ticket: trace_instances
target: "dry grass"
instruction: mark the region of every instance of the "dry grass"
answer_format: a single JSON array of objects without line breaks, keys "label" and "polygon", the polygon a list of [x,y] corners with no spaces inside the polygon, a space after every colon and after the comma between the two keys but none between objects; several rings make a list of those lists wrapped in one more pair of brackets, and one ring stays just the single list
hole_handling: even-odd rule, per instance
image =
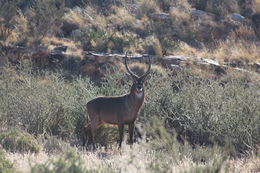
[{"label": "dry grass", "polygon": [[260,0],[255,0],[256,4],[255,2],[254,10],[257,12],[260,12]]},{"label": "dry grass", "polygon": [[115,25],[117,25],[123,28],[131,27],[135,27],[133,26],[136,25],[136,18],[129,13],[125,8],[116,8],[115,10],[115,14],[113,14],[110,16],[109,16],[108,20],[112,22]]},{"label": "dry grass", "polygon": [[88,6],[84,9],[80,8],[75,8],[71,10],[67,13],[64,15],[63,19],[68,21],[69,22],[76,24],[80,27],[80,28],[95,25],[93,26],[101,27],[105,27],[107,23],[106,24],[106,19],[93,8],[92,8]]},{"label": "dry grass", "polygon": [[155,1],[151,0],[140,0],[142,1],[138,1],[138,6],[139,4],[140,8],[137,14],[137,17],[140,18],[141,18],[146,15],[148,16],[151,13],[155,12],[159,12],[160,10],[160,9],[156,3]]},{"label": "dry grass", "polygon": [[66,52],[68,54],[79,57],[82,57],[82,51],[83,51],[80,47],[82,46],[78,45],[81,43],[76,43],[73,41],[68,39],[64,39],[58,38],[54,36],[50,36],[52,37],[47,37],[43,38],[42,43],[43,41],[43,44],[47,46],[49,50],[51,50],[56,47],[59,46],[67,46],[68,48]]},{"label": "dry grass", "polygon": [[154,36],[149,36],[151,37],[148,37],[144,40],[143,45],[144,43],[144,47],[146,47],[147,51],[149,54],[153,54],[159,57],[163,56],[163,50],[160,42],[159,39]]},{"label": "dry grass", "polygon": [[233,172],[250,173],[254,172],[256,173],[260,172],[260,157],[258,156],[253,156],[249,158],[243,158],[235,160],[229,160],[230,168],[230,169],[234,171]]},{"label": "dry grass", "polygon": [[[142,173],[155,172],[174,172],[178,173],[185,172],[193,172],[196,170],[207,170],[207,166],[208,167],[215,164],[215,159],[210,160],[206,163],[202,162],[195,162],[193,156],[187,156],[180,160],[177,160],[172,156],[165,155],[165,157],[160,157],[163,151],[157,150],[153,150],[146,145],[148,144],[143,143],[139,144],[135,144],[132,149],[128,146],[124,145],[121,151],[114,146],[109,150],[105,150],[101,148],[94,152],[82,151],[76,148],[73,148],[83,160],[83,166],[88,170],[98,170],[109,169],[113,172],[123,172],[127,173],[138,172]],[[61,156],[56,154],[49,155],[43,151],[38,154],[28,154],[6,153],[7,157],[10,161],[14,163],[14,167],[21,172],[24,173],[30,172],[31,167],[37,164],[42,164],[51,159],[56,160]],[[260,158],[256,156],[251,156],[239,159],[230,159],[223,163],[221,167],[220,172],[241,172],[239,173],[260,172]],[[213,156],[219,158],[220,156],[216,152]],[[156,164],[160,163],[160,165]]]},{"label": "dry grass", "polygon": [[[140,76],[145,73],[148,67],[143,63],[135,62],[133,63],[132,63],[129,65],[132,71],[139,75]],[[161,76],[165,77],[167,76],[167,72],[166,69],[161,66],[157,65],[153,65],[151,71],[152,69],[152,73],[155,73]]]},{"label": "dry grass", "polygon": [[241,61],[244,62],[260,62],[260,45],[257,43],[252,42],[244,40],[242,41],[227,40],[227,41],[220,42],[218,46],[214,49],[213,50],[205,47],[202,50],[194,48],[184,43],[181,43],[179,49],[174,52],[175,55],[180,55],[180,54],[184,55],[197,56],[204,58],[213,59],[219,61],[219,63],[223,64],[225,62],[231,62],[235,60]]},{"label": "dry grass", "polygon": [[213,57],[213,58],[218,60],[221,62],[226,61],[239,60],[243,60],[251,62],[259,62],[260,60],[260,56],[259,58],[260,53],[260,49],[259,45],[256,44],[251,42],[243,41],[235,41],[237,42],[229,41],[228,39],[228,41],[220,43],[220,45],[214,51],[210,52],[208,52],[208,56]]},{"label": "dry grass", "polygon": [[171,8],[170,13],[171,17],[173,17],[178,21],[189,21],[191,17],[189,13],[188,12],[183,10],[184,9],[175,8]]}]

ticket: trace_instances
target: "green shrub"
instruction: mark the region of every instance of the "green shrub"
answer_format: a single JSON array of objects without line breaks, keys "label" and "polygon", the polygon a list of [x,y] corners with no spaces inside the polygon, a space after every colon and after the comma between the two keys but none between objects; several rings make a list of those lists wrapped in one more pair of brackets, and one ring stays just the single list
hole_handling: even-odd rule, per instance
[{"label": "green shrub", "polygon": [[88,80],[78,79],[71,83],[67,83],[60,75],[56,74],[45,73],[38,76],[33,74],[28,68],[26,72],[26,70],[21,71],[22,76],[23,76],[21,80],[14,79],[10,73],[6,72],[1,74],[0,87],[0,95],[1,105],[0,122],[2,126],[11,125],[20,128],[20,126],[25,127],[28,132],[37,136],[37,135],[46,134],[58,136],[64,139],[71,138],[76,132],[76,126],[78,121],[85,122],[85,105],[89,99],[96,95],[92,84]]},{"label": "green shrub", "polygon": [[152,132],[154,130],[150,127],[154,118],[162,122],[161,125],[163,125],[170,131],[175,130],[178,134],[180,138],[184,138],[193,144],[210,145],[217,143],[221,145],[231,145],[236,148],[236,151],[243,151],[251,147],[259,145],[259,135],[260,111],[258,93],[259,93],[258,89],[260,85],[259,81],[248,81],[246,76],[235,79],[229,78],[225,83],[221,80],[213,81],[215,80],[202,79],[191,74],[184,74],[177,75],[174,79],[164,78],[153,78],[149,82],[149,87],[147,87],[147,94],[146,99],[150,101],[144,105],[140,115],[140,120],[144,126],[147,124],[148,132]]},{"label": "green shrub", "polygon": [[0,172],[3,173],[10,173],[14,172],[13,164],[5,158],[4,152],[0,149]]},{"label": "green shrub", "polygon": [[[259,81],[250,81],[247,76],[237,78],[229,77],[225,77],[215,80],[207,79],[203,79],[186,72],[179,72],[178,76],[162,76],[154,74],[146,84],[146,100],[139,116],[138,121],[142,126],[146,135],[152,137],[158,132],[153,126],[154,121],[159,122],[159,127],[165,127],[170,134],[176,131],[178,140],[183,141],[187,140],[193,145],[211,145],[218,144],[223,146],[227,145],[235,149],[233,155],[238,151],[244,151],[260,144],[260,140],[259,132],[260,116],[259,93],[258,89],[260,85]],[[36,75],[27,68],[27,73],[25,69],[20,71],[21,76],[19,80],[15,79],[8,70],[0,74],[0,122],[2,126],[7,125],[16,125],[17,128],[25,127],[27,132],[37,135],[45,134],[57,136],[58,138],[74,140],[75,135],[82,136],[82,128],[84,124],[88,119],[85,108],[86,102],[99,95],[114,96],[128,93],[131,84],[131,80],[127,79],[124,74],[117,73],[107,75],[103,81],[98,85],[94,85],[87,79],[78,78],[68,82],[63,79],[60,75],[46,72]],[[99,135],[98,140],[102,141],[103,137],[106,136],[106,141],[115,141],[117,137],[117,132],[116,128],[109,128],[110,133],[97,132],[105,135]],[[108,131],[106,127],[103,131]]]},{"label": "green shrub", "polygon": [[18,130],[8,130],[0,133],[0,143],[4,149],[13,152],[23,152],[21,153],[28,152],[33,152],[38,153],[40,148],[39,147],[35,138],[29,134],[25,132],[22,132]]}]

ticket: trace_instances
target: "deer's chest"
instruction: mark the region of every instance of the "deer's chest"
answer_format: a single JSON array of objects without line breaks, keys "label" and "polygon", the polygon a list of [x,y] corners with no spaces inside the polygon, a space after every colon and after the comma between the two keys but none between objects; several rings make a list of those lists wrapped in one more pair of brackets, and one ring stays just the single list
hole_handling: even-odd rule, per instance
[{"label": "deer's chest", "polygon": [[124,111],[125,112],[121,114],[121,117],[125,123],[131,123],[135,121],[138,116],[138,113],[142,103],[137,104],[139,105],[127,106],[125,107]]}]

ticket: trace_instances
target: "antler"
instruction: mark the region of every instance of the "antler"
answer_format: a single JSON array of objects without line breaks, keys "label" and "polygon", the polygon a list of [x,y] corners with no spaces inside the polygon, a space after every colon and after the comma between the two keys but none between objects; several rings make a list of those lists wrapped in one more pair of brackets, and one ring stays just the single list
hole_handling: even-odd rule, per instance
[{"label": "antler", "polygon": [[146,76],[150,73],[151,69],[151,60],[150,56],[148,56],[149,60],[149,66],[145,74],[144,74],[139,78],[146,78]]},{"label": "antler", "polygon": [[129,68],[127,64],[127,58],[128,60],[127,53],[126,51],[125,59],[124,63],[125,61],[125,66],[129,74],[134,78],[138,78],[139,77],[135,75]]},{"label": "antler", "polygon": [[144,78],[142,79],[146,78],[146,76],[150,73],[151,69],[151,60],[150,56],[148,56],[149,60],[149,66],[146,72],[145,71],[145,75],[144,73],[141,77],[139,77],[132,72],[129,68],[127,64],[127,58],[128,60],[127,56],[127,52],[126,51],[125,60],[125,65],[128,72],[132,77],[137,78]]}]

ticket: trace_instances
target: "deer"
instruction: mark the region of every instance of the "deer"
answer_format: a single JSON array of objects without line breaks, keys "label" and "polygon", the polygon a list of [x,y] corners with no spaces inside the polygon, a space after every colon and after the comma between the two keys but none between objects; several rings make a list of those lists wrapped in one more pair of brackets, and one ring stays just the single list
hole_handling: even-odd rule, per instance
[{"label": "deer", "polygon": [[[84,126],[84,131],[85,135],[89,134],[89,139],[90,139],[94,150],[95,148],[95,142],[94,138],[96,129],[100,126],[104,124],[110,124],[118,126],[119,134],[119,144],[118,148],[121,149],[124,133],[124,126],[128,124],[129,136],[129,143],[132,147],[133,141],[133,136],[134,132],[135,122],[138,116],[139,111],[144,102],[145,93],[144,90],[144,84],[147,79],[147,77],[151,70],[151,59],[148,55],[149,61],[149,65],[147,71],[143,75],[139,76],[135,75],[129,68],[127,64],[128,57],[126,52],[124,59],[124,64],[127,71],[133,82],[129,93],[121,96],[108,96],[98,97],[91,100],[86,104],[87,112],[89,116],[89,123]],[[83,142],[83,146],[85,147],[86,141],[86,137]]]}]

